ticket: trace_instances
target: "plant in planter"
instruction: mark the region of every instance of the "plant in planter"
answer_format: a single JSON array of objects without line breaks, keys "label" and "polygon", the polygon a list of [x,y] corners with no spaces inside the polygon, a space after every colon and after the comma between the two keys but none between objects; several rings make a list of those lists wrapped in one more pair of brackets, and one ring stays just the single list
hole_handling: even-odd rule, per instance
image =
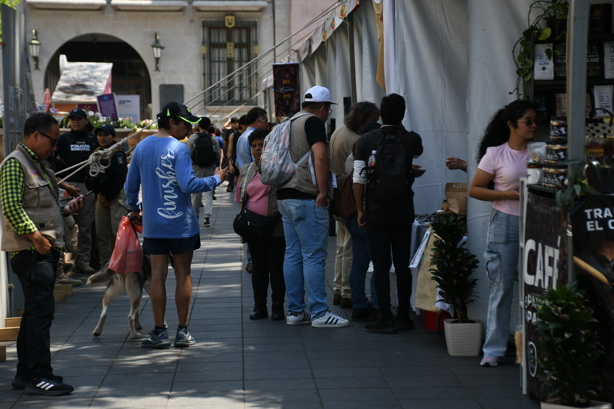
[{"label": "plant in planter", "polygon": [[[519,98],[522,91],[526,95],[525,85],[532,80],[533,76],[534,62],[534,52],[533,48],[535,41],[545,41],[549,39],[555,41],[559,41],[565,39],[566,31],[566,21],[569,9],[569,0],[537,0],[530,5],[527,17],[527,28],[523,31],[522,35],[515,43],[512,50],[516,67],[517,79],[516,88],[509,93],[511,94],[515,93]],[[546,53],[550,59],[558,51],[547,49]]]},{"label": "plant in planter", "polygon": [[[476,299],[475,290],[477,279],[470,277],[478,264],[478,258],[465,247],[459,244],[466,233],[466,216],[454,214],[447,214],[437,218],[430,224],[436,236],[433,251],[430,271],[433,275],[432,279],[436,281],[441,299],[452,306],[454,310],[454,318],[444,321],[446,341],[450,355],[457,356],[478,356],[481,345],[482,327],[480,322],[468,319],[467,306]],[[463,339],[457,347],[454,339],[454,332],[459,332]],[[466,339],[467,335],[471,339]]]},{"label": "plant in planter", "polygon": [[611,408],[610,404],[596,406],[591,400],[598,396],[601,380],[599,372],[599,361],[604,352],[601,341],[599,324],[593,315],[593,309],[575,283],[568,285],[560,285],[548,291],[538,302],[537,317],[537,327],[541,337],[544,358],[539,360],[539,364],[544,368],[545,380],[551,391],[546,404],[542,404],[542,408],[556,407],[548,404],[568,405],[563,407],[586,407]]}]

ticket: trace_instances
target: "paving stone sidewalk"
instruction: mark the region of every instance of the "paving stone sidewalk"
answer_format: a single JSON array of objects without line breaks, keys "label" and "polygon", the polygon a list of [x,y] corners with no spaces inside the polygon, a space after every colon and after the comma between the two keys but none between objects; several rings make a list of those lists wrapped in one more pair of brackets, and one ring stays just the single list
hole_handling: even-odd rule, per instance
[{"label": "paving stone sidewalk", "polygon": [[[251,276],[245,271],[242,246],[232,229],[232,221],[238,209],[223,184],[217,191],[210,228],[201,227],[201,248],[195,252],[192,270],[194,289],[190,330],[196,339],[196,345],[185,349],[149,350],[139,348],[140,341],[128,339],[127,318],[129,303],[126,295],[116,299],[110,307],[102,335],[96,339],[90,334],[98,321],[104,287],[77,287],[66,302],[58,304],[52,330],[52,363],[55,371],[76,388],[70,396],[54,397],[29,396],[10,387],[16,363],[14,342],[7,349],[7,361],[0,364],[0,407],[5,409],[56,408],[182,408],[249,409],[253,408],[314,409],[435,409],[511,409],[538,408],[540,404],[521,394],[519,367],[511,364],[495,368],[480,368],[478,358],[449,357],[443,334],[425,330],[421,318],[416,318],[416,330],[392,335],[372,334],[365,331],[363,323],[351,323],[349,327],[338,329],[319,329],[308,326],[288,326],[282,321],[250,321],[248,317],[253,307]],[[332,305],[335,238],[330,236],[327,269],[328,293],[332,311],[349,319],[351,311]],[[171,270],[167,283],[168,300],[166,318],[172,339],[177,324],[174,300],[174,278]],[[144,295],[141,321],[144,334],[153,327],[149,297]]]}]

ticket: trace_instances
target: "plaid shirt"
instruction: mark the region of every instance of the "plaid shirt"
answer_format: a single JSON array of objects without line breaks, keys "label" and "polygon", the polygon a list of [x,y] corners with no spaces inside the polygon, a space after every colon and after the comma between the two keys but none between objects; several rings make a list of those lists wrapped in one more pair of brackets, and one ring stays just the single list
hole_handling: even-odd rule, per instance
[{"label": "plaid shirt", "polygon": [[[25,175],[21,163],[15,158],[9,158],[2,167],[0,178],[0,199],[3,213],[18,236],[32,233],[38,230],[36,226],[27,214],[23,207],[23,199],[25,188]],[[25,145],[21,144],[34,160],[38,161],[37,155]],[[43,178],[48,179],[47,175],[43,173]],[[34,245],[27,250],[35,249]],[[11,257],[16,253],[18,252],[12,252]]]}]

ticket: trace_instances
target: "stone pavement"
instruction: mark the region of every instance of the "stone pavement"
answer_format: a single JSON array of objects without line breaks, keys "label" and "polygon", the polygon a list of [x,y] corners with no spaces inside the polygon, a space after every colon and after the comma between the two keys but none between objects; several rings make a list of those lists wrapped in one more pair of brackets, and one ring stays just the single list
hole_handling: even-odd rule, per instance
[{"label": "stone pavement", "polygon": [[[310,326],[287,326],[284,321],[250,321],[248,317],[253,305],[250,275],[245,272],[242,247],[231,226],[237,207],[226,192],[224,183],[218,190],[210,228],[201,228],[202,247],[195,252],[192,270],[194,289],[190,329],[197,341],[196,345],[185,349],[149,350],[140,348],[139,341],[128,338],[127,319],[129,308],[127,295],[116,299],[110,307],[102,335],[98,339],[90,335],[99,317],[104,287],[77,287],[65,303],[58,304],[52,330],[52,363],[55,371],[76,388],[71,395],[59,397],[28,396],[11,388],[16,362],[14,342],[7,349],[7,361],[0,364],[0,408],[53,408],[204,408],[227,409],[241,408],[352,409],[436,408],[457,409],[511,409],[538,408],[540,404],[521,394],[519,367],[511,364],[495,368],[481,368],[478,357],[464,358],[448,356],[443,334],[425,330],[421,318],[417,317],[415,330],[394,335],[372,334],[365,331],[363,323],[351,323],[349,327],[338,329],[317,329]],[[332,290],[335,238],[330,237],[327,267],[327,289],[332,311],[349,318],[351,311],[332,306]],[[166,319],[173,339],[177,323],[174,302],[174,279],[171,271],[167,281],[168,299]],[[141,320],[144,334],[152,329],[153,323],[149,298],[144,295]]]}]

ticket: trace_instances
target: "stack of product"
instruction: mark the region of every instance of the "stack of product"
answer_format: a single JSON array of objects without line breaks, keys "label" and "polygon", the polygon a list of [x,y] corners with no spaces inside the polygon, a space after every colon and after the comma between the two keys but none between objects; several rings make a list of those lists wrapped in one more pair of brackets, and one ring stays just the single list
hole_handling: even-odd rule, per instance
[{"label": "stack of product", "polygon": [[609,117],[596,117],[590,118],[587,122],[585,143],[587,160],[592,161],[596,161],[603,165],[609,166],[614,164],[614,152],[613,148],[614,142],[614,127],[613,123],[614,118]]},{"label": "stack of product", "polygon": [[560,163],[567,159],[567,123],[565,117],[553,117],[550,122],[550,137],[546,144],[546,152],[543,170],[543,175],[542,184],[546,187],[554,188],[563,185],[567,172],[567,165]]}]

